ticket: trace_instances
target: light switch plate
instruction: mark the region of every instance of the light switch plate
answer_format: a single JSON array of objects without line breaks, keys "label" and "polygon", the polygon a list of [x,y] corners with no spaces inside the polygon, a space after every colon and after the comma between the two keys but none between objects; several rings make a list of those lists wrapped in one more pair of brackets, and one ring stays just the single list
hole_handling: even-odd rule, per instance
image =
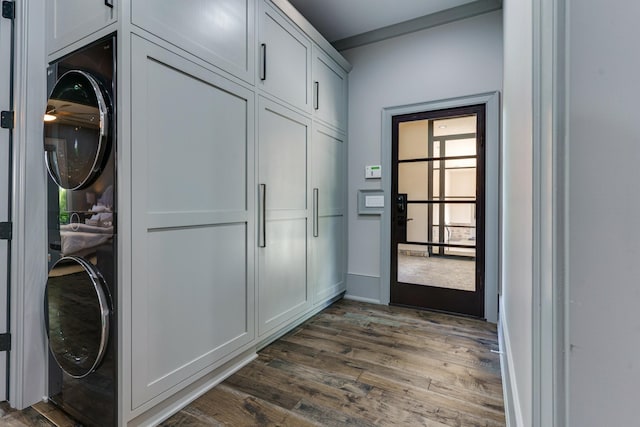
[{"label": "light switch plate", "polygon": [[359,189],[358,192],[357,210],[359,215],[380,215],[384,212],[385,200],[385,195],[383,190],[377,189]]},{"label": "light switch plate", "polygon": [[365,198],[365,207],[370,208],[380,208],[384,207],[384,196],[382,195],[366,195]]}]

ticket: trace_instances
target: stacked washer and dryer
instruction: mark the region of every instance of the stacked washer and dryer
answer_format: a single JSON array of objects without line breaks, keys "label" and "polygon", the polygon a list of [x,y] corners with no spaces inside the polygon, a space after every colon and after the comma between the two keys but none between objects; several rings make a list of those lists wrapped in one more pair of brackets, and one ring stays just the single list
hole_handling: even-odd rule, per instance
[{"label": "stacked washer and dryer", "polygon": [[49,342],[49,399],[84,425],[108,426],[117,424],[117,277],[116,134],[115,93],[116,51],[115,36],[110,36],[53,62],[48,69],[49,97],[44,118],[44,143],[46,166],[48,170],[48,238],[49,272],[45,294],[45,319]]}]

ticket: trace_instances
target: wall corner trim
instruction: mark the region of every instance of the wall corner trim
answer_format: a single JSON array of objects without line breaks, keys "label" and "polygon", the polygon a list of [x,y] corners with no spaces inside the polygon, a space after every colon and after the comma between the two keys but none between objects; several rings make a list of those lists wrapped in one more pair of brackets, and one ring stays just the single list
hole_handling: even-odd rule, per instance
[{"label": "wall corner trim", "polygon": [[509,336],[508,327],[504,322],[504,310],[503,301],[501,297],[500,302],[500,315],[498,323],[498,335],[500,354],[500,360],[502,381],[506,422],[507,427],[513,427],[524,426],[522,411],[514,374],[514,366]]}]

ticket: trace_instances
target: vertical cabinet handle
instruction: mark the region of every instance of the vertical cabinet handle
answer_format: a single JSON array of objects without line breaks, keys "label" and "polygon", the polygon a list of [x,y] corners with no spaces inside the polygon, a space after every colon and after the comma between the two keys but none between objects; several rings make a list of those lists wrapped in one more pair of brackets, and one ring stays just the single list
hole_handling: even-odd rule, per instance
[{"label": "vertical cabinet handle", "polygon": [[261,46],[260,55],[261,66],[260,71],[260,80],[264,81],[265,79],[266,81],[266,60],[267,62],[266,53],[267,55],[266,48],[266,44],[262,42]]},{"label": "vertical cabinet handle", "polygon": [[317,110],[319,109],[319,83],[318,81],[314,81],[314,92],[313,96],[314,104],[314,109]]},{"label": "vertical cabinet handle", "polygon": [[266,247],[266,184],[259,184],[259,219],[258,223],[259,227],[258,234],[258,246],[262,248]]},{"label": "vertical cabinet handle", "polygon": [[107,7],[112,8],[114,7],[114,0],[104,0],[104,3]]},{"label": "vertical cabinet handle", "polygon": [[318,226],[319,214],[319,189],[314,187],[313,192],[313,236],[318,238],[319,234]]}]

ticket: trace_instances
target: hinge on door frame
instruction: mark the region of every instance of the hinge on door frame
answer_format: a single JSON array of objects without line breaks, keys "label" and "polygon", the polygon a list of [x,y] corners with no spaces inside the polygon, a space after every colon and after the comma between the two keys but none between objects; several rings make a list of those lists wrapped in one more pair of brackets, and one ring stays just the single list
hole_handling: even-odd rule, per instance
[{"label": "hinge on door frame", "polygon": [[14,127],[14,112],[12,111],[1,111],[0,114],[0,128],[9,129],[13,129]]},{"label": "hinge on door frame", "polygon": [[11,19],[11,20],[15,19],[15,1],[2,0],[2,17],[7,19]]},{"label": "hinge on door frame", "polygon": [[2,333],[4,334],[0,334],[0,351],[10,351],[11,349],[11,334],[9,333]]},{"label": "hinge on door frame", "polygon": [[0,240],[11,240],[12,238],[12,222],[0,222]]}]

